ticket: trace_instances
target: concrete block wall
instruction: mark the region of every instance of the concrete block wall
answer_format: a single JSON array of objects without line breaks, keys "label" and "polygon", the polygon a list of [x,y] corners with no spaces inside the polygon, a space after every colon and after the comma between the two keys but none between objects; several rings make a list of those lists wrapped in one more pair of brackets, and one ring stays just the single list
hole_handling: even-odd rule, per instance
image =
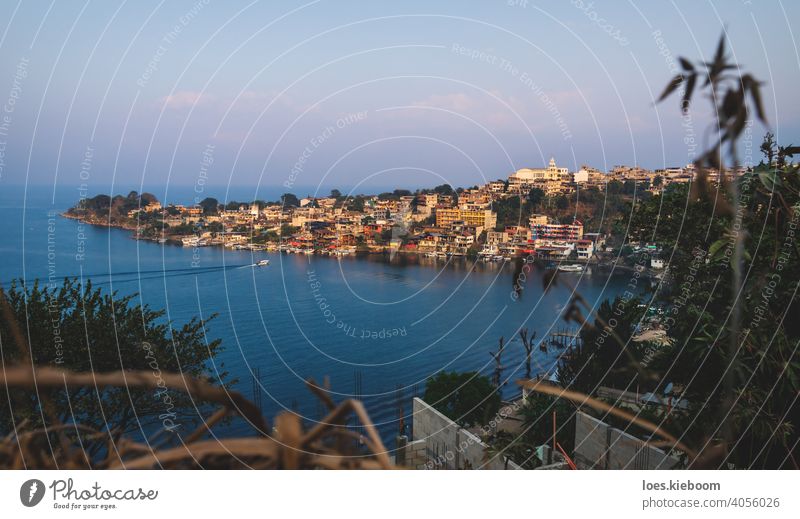
[{"label": "concrete block wall", "polygon": [[[479,437],[464,429],[419,398],[413,398],[413,418],[412,439],[407,446],[414,446],[406,450],[407,466],[417,468],[440,469],[486,469],[501,470],[507,468],[503,456],[487,457],[488,446],[482,442]],[[520,469],[515,463],[509,461],[507,469]],[[425,460],[418,464],[420,454]]]},{"label": "concrete block wall", "polygon": [[578,412],[576,418],[575,455],[575,462],[579,469],[634,469],[645,470],[674,468],[679,462],[677,458],[667,455],[664,451],[648,445],[641,440],[582,412]]}]

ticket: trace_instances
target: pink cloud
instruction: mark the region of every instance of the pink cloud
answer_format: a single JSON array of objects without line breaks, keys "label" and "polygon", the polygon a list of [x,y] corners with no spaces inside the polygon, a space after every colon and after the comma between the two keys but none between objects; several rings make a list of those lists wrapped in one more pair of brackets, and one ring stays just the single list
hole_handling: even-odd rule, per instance
[{"label": "pink cloud", "polygon": [[189,91],[177,91],[174,94],[160,98],[159,101],[164,104],[169,108],[178,109],[190,107],[213,100],[213,96],[209,94],[204,94],[199,92]]}]

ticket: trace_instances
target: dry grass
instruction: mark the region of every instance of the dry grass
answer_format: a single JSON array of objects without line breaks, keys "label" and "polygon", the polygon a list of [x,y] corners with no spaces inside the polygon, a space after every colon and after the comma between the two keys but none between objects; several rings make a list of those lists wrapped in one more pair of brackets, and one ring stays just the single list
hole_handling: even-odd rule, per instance
[{"label": "dry grass", "polygon": [[[390,469],[393,465],[372,421],[359,400],[347,400],[336,404],[325,390],[310,380],[306,384],[329,410],[327,416],[306,431],[299,415],[288,412],[278,414],[272,431],[256,406],[240,394],[179,374],[164,374],[162,383],[171,389],[188,393],[196,400],[220,406],[192,433],[183,437],[181,445],[167,448],[155,447],[152,442],[139,442],[110,431],[99,431],[74,423],[60,423],[50,419],[55,424],[44,428],[33,428],[26,421],[16,424],[15,432],[0,440],[0,468],[5,469],[142,469],[157,468],[180,469],[198,468],[215,469],[244,468],[267,469]],[[18,366],[0,370],[0,383],[7,388],[38,389],[50,387],[101,387],[105,386],[151,388],[160,387],[150,372],[77,373],[53,368],[32,369]],[[233,415],[239,415],[254,427],[254,436],[222,439],[205,439],[214,426],[225,418]],[[105,442],[104,456],[90,456],[86,449],[87,442]],[[350,417],[355,417],[364,433],[359,435],[345,425]],[[42,408],[47,412],[48,402],[42,402]]]}]

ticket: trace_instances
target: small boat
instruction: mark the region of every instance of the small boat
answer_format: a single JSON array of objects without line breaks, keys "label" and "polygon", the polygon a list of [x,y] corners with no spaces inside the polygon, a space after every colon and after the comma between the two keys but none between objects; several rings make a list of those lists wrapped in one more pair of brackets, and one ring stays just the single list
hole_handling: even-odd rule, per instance
[{"label": "small boat", "polygon": [[265,259],[261,259],[263,260],[259,260],[256,264],[256,266],[261,267],[268,266],[269,264],[269,260]]},{"label": "small boat", "polygon": [[559,265],[558,267],[558,271],[565,272],[582,272],[584,268],[584,266],[580,264],[573,264],[571,265]]}]

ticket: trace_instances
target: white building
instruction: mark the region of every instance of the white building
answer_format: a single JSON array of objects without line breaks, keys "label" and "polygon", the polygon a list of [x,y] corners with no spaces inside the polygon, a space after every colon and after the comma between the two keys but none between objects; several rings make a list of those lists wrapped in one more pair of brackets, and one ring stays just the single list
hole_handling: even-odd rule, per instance
[{"label": "white building", "polygon": [[578,171],[572,174],[572,181],[577,184],[585,183],[589,181],[589,171],[584,168],[582,168]]},{"label": "white building", "polygon": [[557,167],[555,160],[551,158],[547,168],[533,169],[529,168],[525,168],[518,170],[509,176],[509,188],[520,188],[526,186],[531,186],[538,183],[556,182],[569,180],[569,173],[568,168],[563,168]]}]

